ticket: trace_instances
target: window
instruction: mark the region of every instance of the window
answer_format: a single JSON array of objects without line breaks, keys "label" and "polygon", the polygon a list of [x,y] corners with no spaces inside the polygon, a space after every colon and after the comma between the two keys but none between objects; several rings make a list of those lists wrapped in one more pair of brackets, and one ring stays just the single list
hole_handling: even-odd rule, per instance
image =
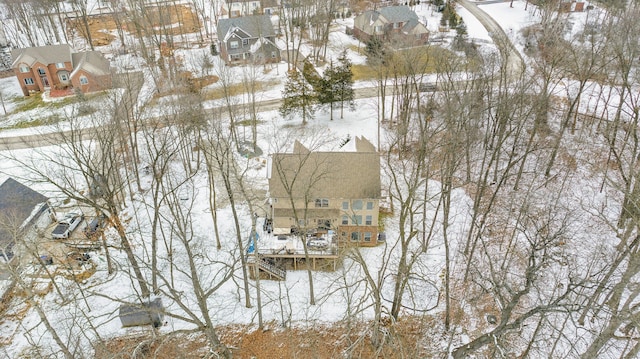
[{"label": "window", "polygon": [[348,225],[348,216],[344,215],[343,215],[341,220],[341,224],[344,225]]},{"label": "window", "polygon": [[394,29],[398,29],[400,27],[400,23],[393,23],[393,27]]},{"label": "window", "polygon": [[369,210],[373,210],[373,202],[369,201],[368,203],[367,201],[366,209]]},{"label": "window", "polygon": [[237,49],[239,46],[239,42],[237,41],[230,41],[230,48],[233,49]]},{"label": "window", "polygon": [[65,68],[65,64],[63,63],[56,63],[56,68],[59,69],[63,69]]},{"label": "window", "polygon": [[20,65],[19,70],[21,73],[25,73],[30,72],[30,68],[28,66],[24,65]]},{"label": "window", "polygon": [[353,217],[353,220],[354,224],[359,225],[363,224],[362,223],[362,217],[361,215],[357,215]]},{"label": "window", "polygon": [[85,76],[81,76],[79,80],[81,85],[87,85],[89,82],[87,77]]},{"label": "window", "polygon": [[249,52],[247,52],[243,54],[243,58],[246,59],[250,59],[251,56]]},{"label": "window", "polygon": [[351,235],[351,241],[359,241],[360,237],[360,233],[358,232],[352,232]]},{"label": "window", "polygon": [[276,52],[274,51],[271,52],[271,57],[274,58],[278,57],[277,56]]},{"label": "window", "polygon": [[323,207],[325,208],[329,206],[329,200],[327,199],[316,199],[315,202],[315,207]]},{"label": "window", "polygon": [[248,39],[243,39],[242,41],[242,45],[245,46],[247,46],[249,43]]},{"label": "window", "polygon": [[44,69],[42,68],[38,68],[38,74],[42,76],[46,75],[46,73]]},{"label": "window", "polygon": [[68,81],[69,77],[68,78],[68,73],[64,72],[63,72],[58,75],[58,76],[61,81]]},{"label": "window", "polygon": [[361,200],[354,200],[352,203],[352,209],[357,210],[362,210],[363,206],[363,201]]},{"label": "window", "polygon": [[304,219],[299,219],[298,222],[298,226],[303,227],[307,224],[306,223]]},{"label": "window", "polygon": [[317,222],[317,227],[320,229],[325,229],[327,230],[331,228],[331,221],[327,219],[318,219]]},{"label": "window", "polygon": [[34,82],[33,78],[25,78],[24,81],[25,85],[33,85],[34,83]]},{"label": "window", "polygon": [[240,59],[240,55],[238,54],[234,54],[230,56],[231,60],[238,60]]},{"label": "window", "polygon": [[382,32],[382,27],[383,29],[382,25],[378,25],[376,26],[375,26],[374,30],[377,34],[378,33]]},{"label": "window", "polygon": [[364,241],[366,242],[370,242],[371,240],[372,235],[371,232],[364,232]]},{"label": "window", "polygon": [[342,209],[344,210],[348,210],[349,208],[349,202],[347,201],[343,201],[342,205]]},{"label": "window", "polygon": [[372,225],[372,217],[371,215],[367,215],[365,218],[365,224],[368,225]]}]

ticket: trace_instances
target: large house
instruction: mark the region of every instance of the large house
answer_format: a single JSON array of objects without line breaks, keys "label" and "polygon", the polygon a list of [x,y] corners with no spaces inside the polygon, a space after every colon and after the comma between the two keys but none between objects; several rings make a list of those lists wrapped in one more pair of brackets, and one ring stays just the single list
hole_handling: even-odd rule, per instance
[{"label": "large house", "polygon": [[78,89],[84,93],[103,90],[111,87],[112,83],[111,70],[109,62],[100,52],[96,51],[73,52],[71,46],[65,44],[61,45],[51,45],[12,50],[12,66],[25,96],[35,92],[42,92],[51,88],[58,89],[71,88]]},{"label": "large house", "polygon": [[393,43],[400,46],[410,46],[423,45],[428,42],[429,32],[425,25],[420,22],[418,16],[407,6],[391,6],[380,8],[376,10],[367,10],[354,18],[354,24],[353,35],[360,40],[364,42],[369,42],[374,37],[386,42]]},{"label": "large house", "polygon": [[221,58],[229,65],[248,63],[259,64],[277,62],[281,61],[279,48],[275,45],[275,34],[269,15],[257,15],[226,19],[220,19],[218,22],[217,31]]},{"label": "large house", "polygon": [[228,16],[229,18],[245,16],[252,15],[258,15],[262,13],[261,2],[260,0],[223,0],[220,12],[222,16]]},{"label": "large house", "polygon": [[273,234],[280,235],[294,233],[300,230],[323,233],[333,230],[341,241],[365,246],[377,244],[379,209],[381,194],[380,169],[380,158],[375,148],[367,139],[355,137],[355,152],[312,152],[296,140],[292,153],[276,153],[272,155],[269,176],[269,186]]},{"label": "large house", "polygon": [[9,177],[0,187],[0,261],[9,262],[14,258],[14,247],[16,239],[21,238],[27,238],[35,236],[37,229],[46,227],[50,223],[49,208],[46,197],[13,179]]}]

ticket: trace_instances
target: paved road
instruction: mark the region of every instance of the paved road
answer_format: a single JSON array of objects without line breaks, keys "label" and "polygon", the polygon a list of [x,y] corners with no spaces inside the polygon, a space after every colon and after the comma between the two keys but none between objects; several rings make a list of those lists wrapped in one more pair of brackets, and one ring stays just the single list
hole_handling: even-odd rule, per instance
[{"label": "paved road", "polygon": [[525,69],[524,61],[519,53],[504,31],[494,19],[476,5],[468,0],[458,0],[458,3],[461,5],[477,18],[489,33],[495,43],[498,47],[502,57],[503,61],[506,61],[508,79],[518,79]]},{"label": "paved road", "polygon": [[[87,140],[93,138],[100,129],[96,128],[87,128],[75,133],[68,131],[55,132],[11,137],[0,137],[0,151],[42,147],[60,144],[71,138],[72,134],[76,139]],[[142,84],[140,80],[131,92],[136,92],[136,96],[129,96],[128,93],[123,94],[122,100],[116,112],[116,116],[126,118],[122,112],[126,109],[131,107],[136,98]],[[257,102],[257,107],[259,112],[278,110],[281,104],[281,99],[274,99]],[[354,89],[356,99],[369,98],[376,97],[378,93],[377,87],[367,87]],[[248,105],[246,104],[237,105],[238,109]]]},{"label": "paved road", "polygon": [[[497,22],[475,4],[467,0],[457,0],[461,5],[477,18],[490,34],[501,53],[502,59],[507,61],[507,74],[509,79],[517,79],[523,73],[525,66],[521,56]],[[12,150],[39,147],[60,144],[72,134],[69,130],[55,133],[37,134],[15,137],[0,137],[0,150]],[[116,116],[127,118],[121,111],[131,108],[133,102],[135,102],[143,81],[142,73],[128,74],[123,75],[126,79],[119,78],[114,80],[114,85],[118,86],[118,81],[124,80],[134,83],[132,94],[125,92],[116,112]],[[275,110],[279,108],[281,99],[275,99],[258,102],[257,107],[259,112]],[[378,92],[376,87],[354,89],[356,99],[376,97]],[[84,141],[93,137],[98,129],[90,128],[82,131],[81,137]],[[238,105],[241,107],[246,105]]]}]

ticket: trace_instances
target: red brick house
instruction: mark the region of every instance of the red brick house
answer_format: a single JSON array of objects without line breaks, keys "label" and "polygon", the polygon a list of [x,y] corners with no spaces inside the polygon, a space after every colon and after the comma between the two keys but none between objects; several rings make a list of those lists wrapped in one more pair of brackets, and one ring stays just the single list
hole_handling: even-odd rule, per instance
[{"label": "red brick house", "polygon": [[111,87],[112,83],[110,63],[101,53],[96,51],[74,52],[69,45],[52,45],[12,50],[12,66],[25,96],[35,92],[42,92],[52,88],[56,89],[71,88],[79,89],[84,93],[103,90]]}]

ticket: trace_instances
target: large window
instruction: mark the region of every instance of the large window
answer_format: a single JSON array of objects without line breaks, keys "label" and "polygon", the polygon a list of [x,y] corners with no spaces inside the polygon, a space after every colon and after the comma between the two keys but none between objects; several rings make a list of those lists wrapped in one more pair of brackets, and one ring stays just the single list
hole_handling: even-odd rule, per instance
[{"label": "large window", "polygon": [[360,233],[358,232],[352,232],[351,235],[351,241],[359,241],[360,239]]},{"label": "large window", "polygon": [[28,66],[24,65],[20,65],[19,70],[21,73],[25,73],[30,72],[30,68]]},{"label": "large window", "polygon": [[352,209],[357,210],[362,210],[363,206],[363,201],[361,200],[354,200],[352,203]]},{"label": "large window", "polygon": [[25,78],[24,81],[25,84],[28,85],[33,85],[34,83],[34,82],[33,78]]},{"label": "large window", "polygon": [[315,202],[315,207],[323,207],[325,208],[329,206],[329,200],[327,199],[316,199]]},{"label": "large window", "polygon": [[365,225],[372,225],[372,217],[371,215],[367,215],[365,218]]},{"label": "large window", "polygon": [[237,41],[230,41],[230,48],[233,49],[237,49],[239,46],[239,42]]},{"label": "large window", "polygon": [[87,85],[89,82],[87,77],[85,76],[81,76],[79,80],[81,85]]},{"label": "large window", "polygon": [[357,215],[353,217],[353,220],[354,224],[358,225],[362,225],[362,217],[361,215]]}]

